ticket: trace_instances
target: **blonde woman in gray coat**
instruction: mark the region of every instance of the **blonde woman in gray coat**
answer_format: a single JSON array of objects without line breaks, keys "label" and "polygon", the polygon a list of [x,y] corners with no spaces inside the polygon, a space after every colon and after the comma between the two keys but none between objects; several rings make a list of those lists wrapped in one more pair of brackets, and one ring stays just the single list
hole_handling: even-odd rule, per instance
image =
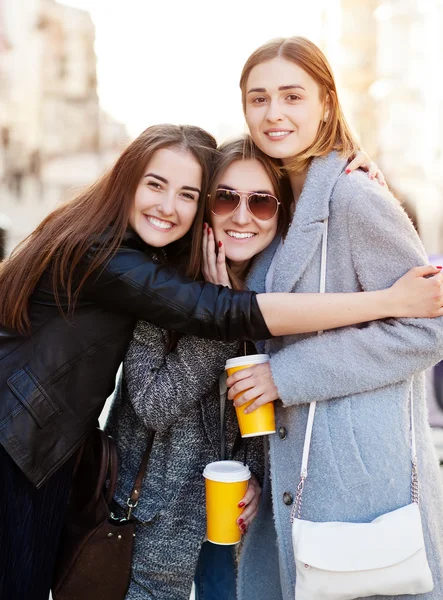
[{"label": "blonde woman in gray coat", "polygon": [[[441,318],[384,320],[315,335],[285,337],[266,342],[272,363],[237,373],[228,379],[229,399],[247,389],[237,405],[257,396],[254,407],[275,401],[278,434],[269,437],[269,462],[259,512],[247,535],[239,569],[239,600],[293,600],[296,576],[291,537],[290,517],[299,478],[309,403],[317,400],[309,463],[309,476],[305,483],[301,518],[313,521],[341,521],[366,522],[411,502],[411,475],[409,397],[413,387],[421,500],[420,505],[427,556],[434,583],[433,591],[418,596],[424,600],[443,599],[443,497],[441,481],[426,416],[423,371],[443,358],[443,326]],[[289,292],[319,292],[322,237],[325,218],[329,220],[326,292],[348,292],[378,290],[387,286],[413,266],[426,263],[425,252],[413,227],[399,203],[382,187],[358,171],[345,177],[347,155],[357,147],[340,108],[332,72],[322,52],[308,40],[296,37],[271,41],[254,52],[245,63],[241,79],[244,111],[253,141],[288,172],[294,199],[294,215],[285,239],[266,250],[256,261],[249,276],[249,287],[258,291]],[[412,596],[391,596],[403,600]]]}]

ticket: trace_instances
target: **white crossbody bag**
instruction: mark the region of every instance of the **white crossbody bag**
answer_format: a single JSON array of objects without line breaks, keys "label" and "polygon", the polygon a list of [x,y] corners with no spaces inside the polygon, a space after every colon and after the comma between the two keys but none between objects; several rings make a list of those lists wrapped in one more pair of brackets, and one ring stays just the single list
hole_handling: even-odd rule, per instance
[{"label": "white crossbody bag", "polygon": [[[303,489],[308,476],[308,462],[316,402],[310,403],[302,460],[300,479],[291,515],[293,545],[296,568],[295,600],[350,600],[372,596],[389,596],[422,594],[433,590],[433,582],[426,556],[419,505],[419,492],[412,389],[411,385],[410,399],[412,476],[411,481],[411,504],[382,515],[368,523],[332,522],[313,522],[301,519]],[[320,287],[320,292],[325,293],[328,219],[324,223]]]}]

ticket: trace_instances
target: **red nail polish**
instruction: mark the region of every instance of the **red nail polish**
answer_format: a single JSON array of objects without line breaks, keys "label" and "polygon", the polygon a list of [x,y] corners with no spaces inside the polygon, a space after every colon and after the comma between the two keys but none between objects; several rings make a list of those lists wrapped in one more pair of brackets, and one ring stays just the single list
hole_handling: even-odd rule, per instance
[{"label": "red nail polish", "polygon": [[212,233],[211,232],[211,228],[209,226],[208,228],[208,234]]},{"label": "red nail polish", "polygon": [[203,225],[203,229],[206,230],[207,226],[207,225],[205,222]]},{"label": "red nail polish", "polygon": [[441,266],[436,266],[437,269],[442,269],[443,267]]},{"label": "red nail polish", "polygon": [[238,507],[242,508],[243,506],[244,508],[245,504],[244,502],[240,502],[238,505]]},{"label": "red nail polish", "polygon": [[351,173],[351,170],[347,168],[345,171],[347,175],[348,174]]},{"label": "red nail polish", "polygon": [[244,520],[240,518],[238,521],[238,524],[241,525],[244,523]]},{"label": "red nail polish", "polygon": [[219,248],[220,247],[222,247],[222,243],[220,240],[218,243]]}]

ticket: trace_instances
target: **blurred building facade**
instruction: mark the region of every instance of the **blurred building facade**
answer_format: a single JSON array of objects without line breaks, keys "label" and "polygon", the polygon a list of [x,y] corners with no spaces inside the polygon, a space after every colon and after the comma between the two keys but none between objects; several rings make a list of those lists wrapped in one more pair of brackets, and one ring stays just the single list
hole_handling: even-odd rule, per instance
[{"label": "blurred building facade", "polygon": [[96,58],[94,51],[95,29],[87,12],[58,4],[53,0],[0,0],[0,216],[5,225],[8,219],[12,225],[8,237],[8,251],[29,232],[60,201],[95,178],[112,162],[128,139],[125,128],[114,121],[100,109],[97,95]]},{"label": "blurred building facade", "polygon": [[[88,13],[59,4],[54,0],[0,0],[0,230],[6,215],[13,224],[8,246],[10,250],[59,201],[95,178],[116,156],[128,139],[125,129],[100,110],[96,88],[96,59],[94,51],[94,27]],[[429,254],[443,253],[443,87],[438,79],[443,55],[443,0],[325,0],[322,25],[323,39],[321,44],[334,67],[347,114],[365,149],[383,169],[390,186],[416,216],[421,236]],[[230,124],[220,124],[221,132],[230,134]]]},{"label": "blurred building facade", "polygon": [[440,82],[441,65],[443,57],[443,0],[422,1],[418,0],[340,0],[341,8],[341,62],[340,82],[345,94],[352,124],[357,132],[363,146],[383,170],[391,187],[401,199],[405,201],[411,213],[415,213],[420,233],[429,254],[443,254],[443,86]]}]

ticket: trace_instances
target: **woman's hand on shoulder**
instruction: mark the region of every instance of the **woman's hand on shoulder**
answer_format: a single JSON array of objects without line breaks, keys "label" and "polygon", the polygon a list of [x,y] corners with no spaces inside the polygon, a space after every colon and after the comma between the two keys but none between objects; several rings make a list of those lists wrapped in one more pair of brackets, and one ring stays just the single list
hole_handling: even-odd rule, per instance
[{"label": "woman's hand on shoulder", "polygon": [[413,317],[411,318],[436,317],[443,316],[443,275],[440,269],[430,265],[420,266],[411,269],[386,290],[389,294],[389,298],[392,303],[392,314],[389,316],[398,317]]},{"label": "woman's hand on shoulder", "polygon": [[203,256],[203,275],[206,281],[231,288],[232,287],[226,267],[226,260],[223,243],[219,242],[218,247],[218,251],[216,254],[216,246],[213,231],[206,223],[204,224],[202,248]]},{"label": "woman's hand on shoulder", "polygon": [[[228,399],[234,400],[234,406],[239,407],[255,398],[253,403],[244,410],[245,414],[250,413],[265,404],[279,399],[279,394],[272,377],[271,367],[269,363],[262,363],[236,372],[227,379],[228,393]],[[243,394],[236,399],[234,398],[239,394]]]},{"label": "woman's hand on shoulder", "polygon": [[359,168],[364,171],[367,172],[370,179],[376,179],[381,186],[386,186],[386,183],[384,175],[375,162],[371,160],[371,159],[367,153],[361,150],[354,155],[349,159],[349,163],[346,169],[346,173],[349,174]]},{"label": "woman's hand on shoulder", "polygon": [[248,483],[248,488],[246,493],[239,503],[238,507],[245,507],[243,512],[237,520],[237,524],[240,530],[244,535],[255,517],[258,511],[261,493],[261,488],[257,479],[253,473]]}]

